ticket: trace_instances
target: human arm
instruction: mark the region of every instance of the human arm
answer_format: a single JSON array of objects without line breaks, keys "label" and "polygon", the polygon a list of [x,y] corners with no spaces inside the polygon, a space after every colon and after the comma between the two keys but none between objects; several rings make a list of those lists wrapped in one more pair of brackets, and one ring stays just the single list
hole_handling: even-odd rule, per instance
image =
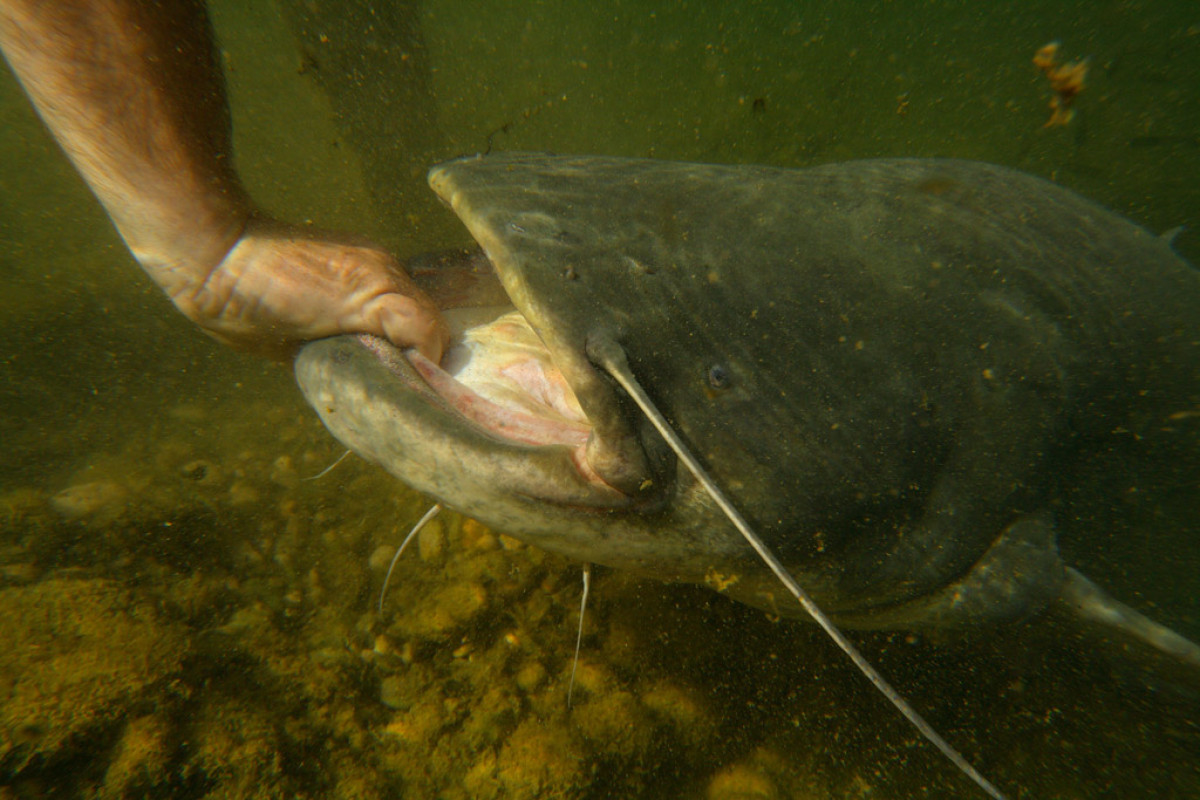
[{"label": "human arm", "polygon": [[233,169],[230,122],[223,82],[203,4],[194,0],[0,0],[0,47],[45,122],[109,214],[137,261],[185,314],[218,340],[275,356],[287,356],[301,341],[346,332],[370,332],[385,336],[399,346],[417,346],[427,357],[440,358],[447,331],[434,305],[411,282],[386,252],[372,245],[305,231],[270,220],[257,211]]}]

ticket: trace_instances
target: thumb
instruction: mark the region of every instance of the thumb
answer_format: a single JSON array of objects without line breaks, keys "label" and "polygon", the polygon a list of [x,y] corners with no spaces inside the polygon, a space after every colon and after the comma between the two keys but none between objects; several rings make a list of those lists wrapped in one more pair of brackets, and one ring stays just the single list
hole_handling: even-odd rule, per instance
[{"label": "thumb", "polygon": [[431,301],[424,297],[408,296],[392,292],[379,295],[367,302],[362,309],[366,329],[386,338],[400,348],[414,347],[434,363],[439,363],[449,340],[449,329]]}]

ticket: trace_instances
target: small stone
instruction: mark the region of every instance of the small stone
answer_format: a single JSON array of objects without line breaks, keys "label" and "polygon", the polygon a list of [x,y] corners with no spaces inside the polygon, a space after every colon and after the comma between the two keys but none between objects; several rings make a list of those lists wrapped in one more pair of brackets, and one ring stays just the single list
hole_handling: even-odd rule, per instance
[{"label": "small stone", "polygon": [[443,524],[438,520],[430,520],[419,532],[417,538],[418,551],[422,561],[427,562],[440,561],[445,547],[445,536]]},{"label": "small stone", "polygon": [[498,548],[498,541],[494,533],[481,523],[473,519],[465,518],[462,523],[461,530],[463,547],[468,550],[489,551]]},{"label": "small stone", "polygon": [[531,693],[541,687],[546,678],[547,673],[543,665],[537,661],[530,661],[521,668],[517,673],[515,677],[516,686],[526,693]]},{"label": "small stone", "polygon": [[231,505],[236,506],[247,506],[257,504],[260,500],[261,496],[258,490],[249,484],[243,481],[238,481],[231,486],[229,490],[229,500]]},{"label": "small stone", "polygon": [[274,483],[284,488],[293,489],[299,485],[300,477],[294,466],[291,457],[284,455],[279,457],[273,462],[270,480]]},{"label": "small stone", "polygon": [[224,634],[237,635],[251,633],[257,630],[267,630],[272,626],[270,610],[264,605],[256,602],[254,605],[243,607],[234,612],[228,622],[216,629]]},{"label": "small stone", "polygon": [[718,773],[710,780],[706,793],[707,800],[775,800],[778,796],[778,791],[772,780],[750,766],[742,764],[734,764]]},{"label": "small stone", "polygon": [[87,483],[77,484],[58,493],[51,498],[50,505],[59,515],[68,520],[76,520],[103,515],[115,517],[122,509],[128,493],[123,487],[113,481],[96,481]]},{"label": "small stone", "polygon": [[380,700],[382,704],[395,710],[406,710],[411,704],[405,694],[405,683],[401,676],[390,676],[381,680],[380,689]]},{"label": "small stone", "polygon": [[662,681],[642,693],[640,697],[641,703],[657,715],[671,723],[679,735],[693,747],[703,747],[708,739],[716,734],[717,724],[711,717],[701,698],[694,696],[670,682]]},{"label": "small stone", "polygon": [[575,685],[577,691],[581,690],[598,696],[602,696],[613,691],[617,683],[615,676],[603,666],[591,663],[586,660],[580,660],[575,668]]},{"label": "small stone", "polygon": [[385,544],[377,547],[370,555],[368,561],[369,568],[374,572],[379,573],[384,573],[388,569],[395,554],[397,548],[390,545]]},{"label": "small stone", "polygon": [[195,459],[183,465],[181,471],[184,477],[202,486],[210,486],[220,482],[222,475],[222,470],[215,464],[205,459]]}]

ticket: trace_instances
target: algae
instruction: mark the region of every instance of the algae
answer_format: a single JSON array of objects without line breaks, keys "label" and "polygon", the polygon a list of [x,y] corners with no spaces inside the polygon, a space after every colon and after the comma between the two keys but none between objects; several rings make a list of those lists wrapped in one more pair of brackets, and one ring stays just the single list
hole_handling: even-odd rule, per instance
[{"label": "algae", "polygon": [[104,579],[51,578],[26,587],[0,589],[0,607],[5,610],[0,622],[0,694],[6,698],[0,709],[0,772],[19,773],[33,762],[44,764],[70,757],[72,748],[95,746],[134,708],[164,704],[163,693],[170,693],[169,679],[178,673],[188,648],[188,638],[178,625],[161,620],[151,607],[138,601],[118,583]]}]

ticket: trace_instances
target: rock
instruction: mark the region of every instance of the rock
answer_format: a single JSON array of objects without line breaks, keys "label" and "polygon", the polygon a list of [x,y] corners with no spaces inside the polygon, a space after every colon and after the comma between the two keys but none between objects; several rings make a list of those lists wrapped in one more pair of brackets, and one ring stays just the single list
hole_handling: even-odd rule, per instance
[{"label": "rock", "polygon": [[299,484],[301,479],[290,457],[286,455],[281,455],[272,464],[270,475],[270,480],[275,484],[286,489],[295,489]]},{"label": "rock", "polygon": [[706,800],[774,800],[779,797],[778,790],[771,779],[749,766],[742,764],[736,764],[722,770],[711,779],[706,792]]},{"label": "rock", "polygon": [[181,466],[181,472],[183,476],[201,486],[212,486],[220,483],[224,477],[222,468],[207,459],[195,459]]},{"label": "rock", "polygon": [[115,754],[105,773],[104,783],[106,795],[113,797],[128,797],[147,794],[151,787],[165,783],[168,777],[171,749],[169,723],[157,716],[151,715],[132,719],[126,725],[116,749]]},{"label": "rock", "polygon": [[378,573],[385,573],[389,567],[397,548],[391,545],[384,544],[375,548],[369,557],[368,561],[368,565],[371,570]]},{"label": "rock", "polygon": [[113,581],[52,579],[27,587],[13,587],[0,590],[0,642],[0,696],[7,698],[0,706],[0,760],[11,777],[31,761],[68,760],[67,748],[87,748],[88,736],[110,736],[111,727],[134,707],[155,705],[154,690],[170,675],[179,669],[187,649],[187,637],[178,626],[161,622],[150,605],[138,605],[132,596]]},{"label": "rock", "polygon": [[257,505],[261,500],[261,493],[253,486],[244,480],[235,482],[229,489],[229,504],[235,507],[243,507]]},{"label": "rock", "polygon": [[380,689],[380,700],[382,704],[395,710],[405,710],[411,706],[411,700],[407,695],[407,685],[403,679],[398,676],[390,676],[381,680]]},{"label": "rock", "polygon": [[445,548],[446,540],[444,527],[440,520],[433,519],[426,523],[417,534],[417,541],[419,556],[423,562],[435,562],[441,560]]},{"label": "rock", "polygon": [[540,688],[545,681],[547,674],[543,665],[537,661],[531,661],[522,666],[515,676],[515,681],[518,687],[526,693],[530,693]]},{"label": "rock", "polygon": [[74,485],[54,495],[50,500],[50,504],[54,511],[66,520],[77,520],[95,518],[115,519],[123,511],[128,493],[124,487],[115,482],[102,480]]}]

